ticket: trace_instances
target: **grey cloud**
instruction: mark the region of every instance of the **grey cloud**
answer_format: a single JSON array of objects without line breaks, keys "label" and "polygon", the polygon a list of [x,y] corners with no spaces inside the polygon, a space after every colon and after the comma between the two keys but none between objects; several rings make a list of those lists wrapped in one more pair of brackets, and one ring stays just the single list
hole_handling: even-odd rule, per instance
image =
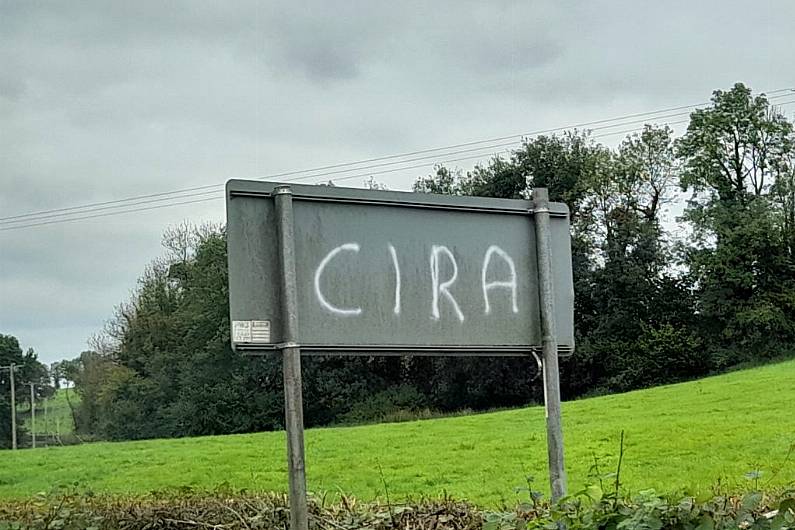
[{"label": "grey cloud", "polygon": [[4,73],[0,73],[0,98],[11,100],[16,100],[25,92],[25,85],[24,81],[17,77],[6,72]]},{"label": "grey cloud", "polygon": [[[790,85],[794,61],[789,25],[795,6],[782,0],[749,5],[739,1],[642,3],[552,1],[264,2],[92,2],[0,2],[0,216],[221,182],[230,177],[251,177],[551,127],[706,100],[712,90],[742,79],[758,90]],[[0,234],[0,332],[15,333],[46,356],[74,355],[127,295],[147,263],[158,255],[162,229],[187,217],[197,222],[223,219],[223,202],[217,201]],[[392,188],[405,189],[429,167],[375,176]],[[366,171],[305,180],[337,179],[338,184],[362,185]]]},{"label": "grey cloud", "polygon": [[300,65],[310,78],[319,80],[332,79],[349,79],[355,77],[358,72],[358,66],[355,57],[349,53],[342,53],[333,45],[316,45],[309,47],[295,47],[288,50],[285,57],[286,63],[296,63]]}]

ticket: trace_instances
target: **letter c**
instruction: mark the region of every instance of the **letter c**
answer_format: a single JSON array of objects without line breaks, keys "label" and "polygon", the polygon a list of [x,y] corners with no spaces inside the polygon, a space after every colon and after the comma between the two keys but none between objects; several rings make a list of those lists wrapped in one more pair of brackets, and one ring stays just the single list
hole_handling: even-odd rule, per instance
[{"label": "letter c", "polygon": [[336,307],[329,302],[321,291],[320,283],[321,277],[325,268],[332,259],[338,254],[343,251],[350,251],[358,253],[360,249],[360,245],[354,242],[341,245],[335,248],[326,255],[317,268],[314,275],[314,287],[317,298],[321,306],[332,313],[344,316],[353,316],[361,314],[362,310],[360,307],[349,309]]}]

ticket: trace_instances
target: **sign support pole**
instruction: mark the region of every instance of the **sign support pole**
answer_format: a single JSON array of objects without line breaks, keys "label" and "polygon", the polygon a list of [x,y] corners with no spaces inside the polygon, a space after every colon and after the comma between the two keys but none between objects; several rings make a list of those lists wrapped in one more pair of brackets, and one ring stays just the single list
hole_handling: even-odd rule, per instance
[{"label": "sign support pole", "polygon": [[302,392],[301,361],[300,347],[298,343],[298,321],[295,253],[294,252],[294,222],[291,190],[289,186],[278,186],[273,191],[278,228],[279,257],[282,273],[280,280],[282,303],[283,343],[281,347],[283,359],[283,374],[285,398],[285,422],[287,445],[289,484],[290,524],[291,530],[308,530],[308,511],[304,451],[304,434]]},{"label": "sign support pole", "polygon": [[552,271],[550,220],[548,190],[544,188],[534,188],[533,193],[537,260],[538,264],[540,308],[542,335],[543,377],[548,453],[549,474],[552,500],[557,500],[566,495],[567,481],[564,463],[563,438],[561,419],[561,406],[554,293]]}]

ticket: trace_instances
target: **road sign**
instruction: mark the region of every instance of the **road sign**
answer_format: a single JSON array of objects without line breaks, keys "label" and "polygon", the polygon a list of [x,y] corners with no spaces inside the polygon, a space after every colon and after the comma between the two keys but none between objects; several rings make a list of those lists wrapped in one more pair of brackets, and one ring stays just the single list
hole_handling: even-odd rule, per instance
[{"label": "road sign", "polygon": [[573,351],[573,289],[568,212],[567,206],[548,202],[547,189],[535,189],[533,201],[448,196],[233,180],[227,183],[227,230],[232,347],[244,352],[280,351],[283,358],[291,530],[308,530],[308,515],[304,455],[301,362],[301,353],[340,354],[518,355],[542,352],[550,482],[553,500],[564,496],[566,489],[560,407],[558,351]]},{"label": "road sign", "polygon": [[[531,201],[448,196],[316,186],[291,185],[294,223],[298,326],[297,336],[303,353],[467,354],[474,355],[528,354],[530,350],[540,351],[542,341],[533,206]],[[230,297],[233,347],[253,352],[275,350],[285,341],[280,307],[278,226],[272,193],[278,183],[232,180],[227,185],[227,200]],[[563,355],[574,349],[573,296],[568,210],[564,204],[551,203],[550,207],[551,255],[555,296],[557,343]]]}]

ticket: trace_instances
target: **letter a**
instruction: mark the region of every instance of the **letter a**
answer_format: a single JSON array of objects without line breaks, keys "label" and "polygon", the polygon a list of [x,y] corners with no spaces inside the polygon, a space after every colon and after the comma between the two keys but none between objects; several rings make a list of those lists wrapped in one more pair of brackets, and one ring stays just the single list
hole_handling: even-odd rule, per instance
[{"label": "letter a", "polygon": [[[485,306],[485,313],[489,314],[491,310],[488,293],[490,289],[501,287],[502,288],[509,288],[511,291],[513,313],[518,313],[517,298],[517,282],[515,266],[511,257],[502,249],[496,245],[492,245],[488,249],[485,255],[482,270],[482,287]],[[487,274],[491,258],[495,253],[504,260],[508,265],[510,269],[510,281],[497,281],[487,282]]]},{"label": "letter a", "polygon": [[[452,253],[447,247],[443,246],[434,245],[431,252],[430,263],[433,293],[432,308],[432,316],[434,320],[439,320],[440,316],[439,307],[439,297],[443,294],[452,305],[460,321],[464,322],[464,317],[456,301],[451,294],[448,289],[456,280],[458,271],[456,262]],[[452,278],[442,283],[439,282],[439,257],[440,253],[446,255],[452,264],[453,270]]]},{"label": "letter a", "polygon": [[347,243],[335,248],[326,255],[317,268],[314,277],[314,287],[316,296],[321,306],[332,313],[345,316],[359,315],[363,311],[360,307],[348,309],[344,308],[339,308],[331,304],[324,295],[321,290],[320,283],[321,277],[325,268],[332,259],[339,253],[343,251],[350,251],[358,253],[360,249],[359,243]]}]

